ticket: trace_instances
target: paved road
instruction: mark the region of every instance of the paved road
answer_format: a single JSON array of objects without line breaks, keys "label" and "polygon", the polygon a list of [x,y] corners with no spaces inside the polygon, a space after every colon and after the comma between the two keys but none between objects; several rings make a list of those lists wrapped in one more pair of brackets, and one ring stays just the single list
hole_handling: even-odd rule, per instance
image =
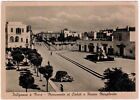
[{"label": "paved road", "polygon": [[62,51],[58,52],[60,51],[53,51],[52,57],[50,54],[50,50],[49,52],[48,49],[45,45],[43,42],[41,45],[36,45],[36,47],[35,47],[41,55],[43,58],[43,60],[42,65],[46,65],[49,60],[54,69],[53,76],[54,78],[54,76],[56,72],[56,71],[60,70],[67,71],[72,77],[73,75],[74,81],[72,82],[55,82],[55,84],[59,87],[60,87],[60,83],[64,85],[64,91],[76,91],[74,92],[82,91],[80,92],[85,91],[96,91],[103,86],[104,86],[104,84],[102,80],[82,69],[78,67],[72,63],[68,61],[56,54],[56,53],[60,53]]},{"label": "paved road", "polygon": [[127,59],[119,58],[115,58],[115,61],[111,61],[99,62],[95,63],[91,61],[85,59],[86,55],[88,55],[91,53],[87,53],[83,52],[85,53],[79,52],[70,52],[66,51],[62,53],[61,54],[63,55],[70,58],[71,59],[72,59],[83,65],[84,65],[91,69],[96,71],[101,74],[103,74],[104,70],[108,68],[119,67],[121,67],[124,72],[129,73],[135,72],[135,60]]}]

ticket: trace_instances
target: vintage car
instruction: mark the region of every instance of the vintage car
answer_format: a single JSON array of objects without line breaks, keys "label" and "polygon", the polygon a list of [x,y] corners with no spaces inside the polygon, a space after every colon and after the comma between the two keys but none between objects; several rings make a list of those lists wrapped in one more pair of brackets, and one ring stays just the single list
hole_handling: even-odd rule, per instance
[{"label": "vintage car", "polygon": [[72,82],[73,81],[73,77],[69,75],[68,74],[66,71],[57,71],[55,77],[54,76],[54,81],[59,82]]},{"label": "vintage car", "polygon": [[91,54],[93,55],[88,55],[87,54],[86,59],[93,61],[114,61],[114,57],[112,56],[108,56],[105,58],[98,58],[100,57],[96,54]]}]

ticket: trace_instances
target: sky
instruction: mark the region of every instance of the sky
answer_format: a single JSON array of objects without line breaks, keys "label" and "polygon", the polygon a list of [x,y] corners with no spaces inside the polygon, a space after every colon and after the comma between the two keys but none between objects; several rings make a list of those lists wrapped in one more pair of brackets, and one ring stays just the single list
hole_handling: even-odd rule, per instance
[{"label": "sky", "polygon": [[6,7],[6,21],[20,21],[24,23],[24,24],[31,25],[32,27],[33,32],[50,31],[59,31],[65,28],[67,28],[73,31],[83,32],[88,31],[95,31],[108,28],[125,27],[128,25],[129,26],[135,26],[135,10],[134,6],[130,5],[99,5],[95,6],[17,6],[19,7],[10,6]]}]

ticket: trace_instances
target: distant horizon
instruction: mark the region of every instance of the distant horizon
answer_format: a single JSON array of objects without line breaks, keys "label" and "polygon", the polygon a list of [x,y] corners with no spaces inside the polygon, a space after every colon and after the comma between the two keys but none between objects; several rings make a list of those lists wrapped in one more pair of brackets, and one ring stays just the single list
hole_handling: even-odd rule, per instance
[{"label": "distant horizon", "polygon": [[[110,28],[108,27],[103,29],[95,30],[81,31],[77,31],[67,28],[69,31],[82,32],[92,32],[90,31],[96,32],[102,30],[106,30],[111,29],[115,30],[117,28],[126,28],[127,26],[129,27],[133,27],[137,28],[135,26],[125,25],[124,27],[120,27],[118,26],[115,28]],[[42,32],[50,32],[48,31],[53,32],[61,32],[62,29],[63,31],[66,27],[65,28],[55,31],[51,30],[47,30],[41,31],[43,30],[38,31],[39,33]],[[28,24],[27,24],[21,21],[5,21],[8,22],[20,22],[26,25],[30,25]],[[32,24],[31,27],[32,28]],[[33,31],[34,30],[32,30],[32,31]]]}]

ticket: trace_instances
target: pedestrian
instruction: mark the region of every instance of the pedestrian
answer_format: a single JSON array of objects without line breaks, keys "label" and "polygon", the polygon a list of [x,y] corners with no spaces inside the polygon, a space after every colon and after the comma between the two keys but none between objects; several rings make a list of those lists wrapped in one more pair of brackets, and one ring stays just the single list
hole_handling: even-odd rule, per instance
[{"label": "pedestrian", "polygon": [[52,56],[52,52],[51,50],[51,54]]},{"label": "pedestrian", "polygon": [[60,84],[60,89],[62,93],[63,91],[63,86],[64,85]]},{"label": "pedestrian", "polygon": [[50,63],[48,60],[48,65],[49,67]]}]

